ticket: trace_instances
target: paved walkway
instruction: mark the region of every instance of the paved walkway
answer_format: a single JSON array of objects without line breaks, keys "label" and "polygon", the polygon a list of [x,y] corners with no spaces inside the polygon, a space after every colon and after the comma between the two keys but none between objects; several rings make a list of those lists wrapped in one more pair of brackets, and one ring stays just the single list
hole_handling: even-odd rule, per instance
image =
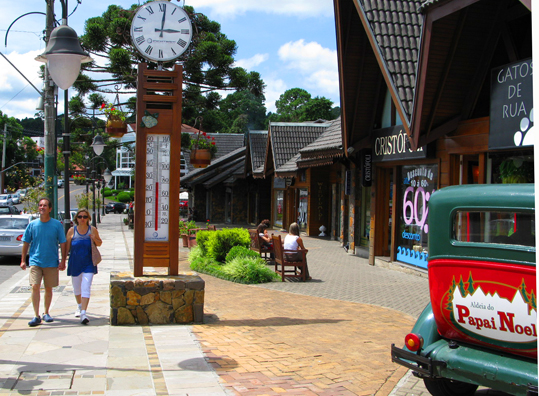
[{"label": "paved walkway", "polygon": [[[257,286],[237,284],[202,275],[206,282],[205,321],[203,325],[186,326],[176,325],[128,327],[109,326],[109,275],[111,271],[124,271],[132,269],[133,233],[120,222],[123,216],[110,214],[104,217],[99,227],[104,243],[101,250],[104,259],[95,278],[89,310],[90,324],[82,327],[74,316],[75,305],[70,279],[62,272],[60,286],[54,294],[51,312],[56,321],[33,328],[26,323],[33,317],[27,272],[20,271],[4,283],[0,295],[0,396],[11,394],[54,395],[283,395],[426,395],[424,388],[403,377],[407,370],[390,362],[390,343],[400,344],[428,299],[427,279],[393,270],[369,266],[365,260],[349,255],[334,242],[316,238],[305,238],[312,282],[278,282]],[[181,248],[180,267],[187,269],[187,250]]]}]

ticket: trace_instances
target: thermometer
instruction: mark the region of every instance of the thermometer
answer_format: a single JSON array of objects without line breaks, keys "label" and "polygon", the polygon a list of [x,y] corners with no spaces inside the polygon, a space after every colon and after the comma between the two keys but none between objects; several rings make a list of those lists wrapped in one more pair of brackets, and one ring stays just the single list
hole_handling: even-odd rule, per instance
[{"label": "thermometer", "polygon": [[148,134],[146,144],[145,201],[144,205],[145,229],[145,241],[155,242],[159,241],[166,242],[169,240],[169,213],[170,179],[170,135],[160,134]]}]

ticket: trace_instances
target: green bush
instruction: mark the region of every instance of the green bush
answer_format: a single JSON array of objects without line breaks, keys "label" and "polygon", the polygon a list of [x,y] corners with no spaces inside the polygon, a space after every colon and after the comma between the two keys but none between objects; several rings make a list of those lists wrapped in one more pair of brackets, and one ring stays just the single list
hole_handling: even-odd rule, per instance
[{"label": "green bush", "polygon": [[118,196],[119,191],[115,189],[113,190],[112,191],[112,195],[116,196],[117,194]]},{"label": "green bush", "polygon": [[250,239],[249,232],[245,229],[237,228],[235,229],[225,229],[217,231],[211,231],[205,246],[208,256],[219,262],[224,262],[227,254],[233,246],[243,246],[247,248],[250,246]]},{"label": "green bush", "polygon": [[121,192],[117,195],[117,199],[119,202],[123,202],[126,203],[131,201],[131,197],[130,197],[129,193],[125,192]]},{"label": "green bush", "polygon": [[[235,246],[230,249],[230,250],[226,256],[226,260],[225,258],[226,263],[229,263],[238,257],[245,257],[260,258],[260,254],[250,249],[243,246]],[[198,238],[197,241],[198,243]]]},{"label": "green bush", "polygon": [[132,190],[131,189],[128,193],[130,197],[130,201],[134,201],[135,192]]},{"label": "green bush", "polygon": [[207,249],[207,245],[208,241],[211,236],[211,233],[215,233],[217,231],[198,231],[196,235],[197,246],[200,247],[204,255],[207,255],[208,251]]},{"label": "green bush", "polygon": [[104,191],[104,195],[105,197],[112,196],[113,194],[112,190],[108,189],[105,189]]},{"label": "green bush", "polygon": [[220,268],[227,279],[235,282],[252,284],[253,283],[261,283],[270,282],[273,280],[278,278],[277,274],[266,266],[264,260],[259,257],[255,258],[251,257],[237,257]]}]

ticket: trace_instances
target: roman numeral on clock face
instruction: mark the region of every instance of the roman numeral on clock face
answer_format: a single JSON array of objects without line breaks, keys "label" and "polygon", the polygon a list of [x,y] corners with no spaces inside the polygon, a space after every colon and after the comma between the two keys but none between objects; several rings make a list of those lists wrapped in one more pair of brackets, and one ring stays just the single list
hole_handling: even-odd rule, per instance
[{"label": "roman numeral on clock face", "polygon": [[185,48],[187,44],[187,42],[182,39],[179,39],[177,42],[177,44],[181,46],[183,48]]},{"label": "roman numeral on clock face", "polygon": [[159,7],[160,12],[166,12],[166,4],[161,3],[160,2]]},{"label": "roman numeral on clock face", "polygon": [[144,41],[145,43],[145,39],[144,36],[140,36],[136,37],[136,39],[137,44],[139,44],[139,45],[143,43]]},{"label": "roman numeral on clock face", "polygon": [[154,14],[154,12],[151,6],[149,6],[146,8],[149,13],[150,14]]},{"label": "roman numeral on clock face", "polygon": [[159,58],[163,58],[163,52],[160,48],[159,53]]},{"label": "roman numeral on clock face", "polygon": [[134,32],[142,32],[143,30],[143,28],[141,27],[134,27]]},{"label": "roman numeral on clock face", "polygon": [[148,53],[146,54],[151,55],[151,53],[153,49],[154,48],[150,45],[147,45],[149,46],[145,49],[145,53]]},{"label": "roman numeral on clock face", "polygon": [[186,21],[186,17],[181,18],[179,21],[178,19],[178,23],[182,23]]},{"label": "roman numeral on clock face", "polygon": [[174,55],[176,55],[176,51],[174,51],[174,50],[171,46],[171,50]]},{"label": "roman numeral on clock face", "polygon": [[188,29],[181,29],[181,34],[189,34],[190,32],[190,30]]}]

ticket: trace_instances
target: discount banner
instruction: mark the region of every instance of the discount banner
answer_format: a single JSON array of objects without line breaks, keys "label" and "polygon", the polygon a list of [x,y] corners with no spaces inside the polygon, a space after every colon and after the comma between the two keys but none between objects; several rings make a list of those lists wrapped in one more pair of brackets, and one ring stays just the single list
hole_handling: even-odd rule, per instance
[{"label": "discount banner", "polygon": [[428,221],[428,202],[432,193],[438,188],[438,164],[430,165],[411,165],[402,167],[402,174],[400,216],[400,227],[397,233],[397,260],[427,269],[428,249],[427,251],[429,226]]}]

